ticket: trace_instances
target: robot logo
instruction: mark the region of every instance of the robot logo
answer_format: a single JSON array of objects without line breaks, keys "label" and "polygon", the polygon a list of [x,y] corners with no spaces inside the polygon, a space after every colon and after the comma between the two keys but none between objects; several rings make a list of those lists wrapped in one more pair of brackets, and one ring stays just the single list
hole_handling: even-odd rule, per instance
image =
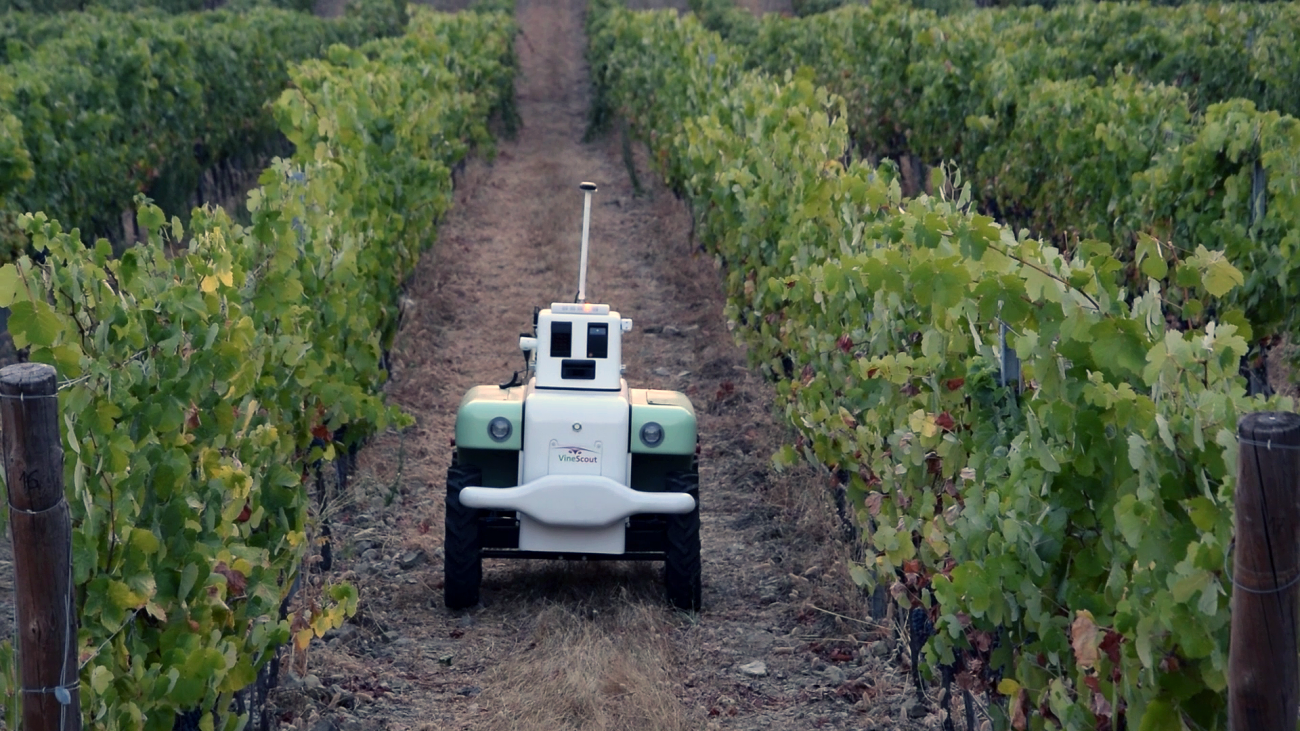
[{"label": "robot logo", "polygon": [[563,447],[561,452],[557,456],[558,461],[562,463],[575,464],[589,464],[593,465],[599,463],[599,452],[582,447]]}]

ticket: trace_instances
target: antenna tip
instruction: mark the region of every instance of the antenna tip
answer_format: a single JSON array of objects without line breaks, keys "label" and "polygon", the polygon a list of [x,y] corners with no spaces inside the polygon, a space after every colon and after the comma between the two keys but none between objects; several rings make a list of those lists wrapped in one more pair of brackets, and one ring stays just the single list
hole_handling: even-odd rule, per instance
[{"label": "antenna tip", "polygon": [[594,192],[598,189],[595,183],[589,182],[582,182],[579,187],[582,190],[590,192]]}]

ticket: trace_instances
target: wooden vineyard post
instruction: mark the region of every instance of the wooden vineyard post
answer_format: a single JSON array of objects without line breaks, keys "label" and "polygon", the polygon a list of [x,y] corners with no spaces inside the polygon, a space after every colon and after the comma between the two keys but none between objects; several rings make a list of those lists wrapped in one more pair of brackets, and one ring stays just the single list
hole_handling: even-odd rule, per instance
[{"label": "wooden vineyard post", "polygon": [[1300,697],[1300,658],[1297,643],[1297,586],[1300,576],[1300,414],[1263,412],[1246,415],[1238,424],[1239,446],[1238,479],[1235,496],[1235,553],[1232,576],[1231,627],[1229,662],[1229,730],[1234,731],[1292,731],[1296,728],[1297,702]]},{"label": "wooden vineyard post", "polygon": [[0,369],[0,445],[4,459],[14,557],[18,674],[24,731],[78,731],[81,726],[76,638],[78,621],[74,611],[71,560],[71,522],[64,493],[62,444],[60,435],[56,371],[48,364],[24,363]]}]

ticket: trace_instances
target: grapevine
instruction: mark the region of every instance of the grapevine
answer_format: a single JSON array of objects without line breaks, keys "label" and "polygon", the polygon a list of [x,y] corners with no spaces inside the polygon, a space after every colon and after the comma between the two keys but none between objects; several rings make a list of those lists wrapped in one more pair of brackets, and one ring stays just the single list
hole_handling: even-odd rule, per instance
[{"label": "grapevine", "polygon": [[[41,259],[23,257],[0,268],[0,301],[11,308],[10,333],[32,360],[54,364],[67,385],[60,393],[66,476],[73,519],[73,569],[83,622],[78,639],[84,719],[96,728],[168,730],[180,712],[198,708],[201,728],[234,731],[243,723],[228,703],[286,641],[301,646],[341,623],[357,606],[356,590],[346,585],[327,586],[323,601],[291,623],[280,610],[307,551],[307,481],[311,465],[347,446],[336,441],[410,423],[379,391],[386,376],[379,359],[394,333],[396,290],[451,200],[451,168],[474,149],[491,154],[485,120],[509,106],[514,24],[504,13],[445,15],[420,10],[403,36],[354,48],[332,46],[327,57],[292,70],[293,85],[275,105],[276,118],[299,147],[293,160],[276,160],[248,198],[252,226],[234,225],[221,209],[196,210],[188,229],[143,198],[137,213],[147,239],[114,259],[108,241],[85,247],[79,234],[42,212],[17,219]],[[1,680],[9,726],[16,722],[15,687]]]},{"label": "grapevine", "polygon": [[[1245,412],[1291,405],[1247,396],[1236,366],[1248,347],[1245,321],[1227,317],[1244,276],[1223,253],[1201,246],[1174,257],[1159,242],[1147,239],[1134,255],[1093,240],[1067,251],[1010,230],[971,209],[971,185],[937,170],[932,195],[904,199],[892,168],[848,160],[847,102],[816,86],[808,70],[776,77],[744,70],[744,54],[693,20],[668,13],[635,14],[598,4],[590,22],[592,65],[607,109],[622,114],[647,143],[668,184],[687,198],[698,219],[696,230],[727,272],[728,314],[759,364],[777,379],[778,401],[801,438],[776,456],[778,465],[809,457],[844,482],[869,554],[851,573],[868,588],[882,581],[903,606],[935,611],[934,634],[926,648],[932,664],[960,668],[959,657],[988,658],[984,671],[966,679],[1001,701],[1001,722],[1019,729],[1034,723],[1081,730],[1105,722],[1157,729],[1222,725],[1227,649],[1228,586],[1221,569],[1231,535],[1235,421]],[[1024,390],[997,386],[987,374],[999,365],[1002,327],[1022,366]],[[1220,316],[1169,328],[1192,302]]]}]

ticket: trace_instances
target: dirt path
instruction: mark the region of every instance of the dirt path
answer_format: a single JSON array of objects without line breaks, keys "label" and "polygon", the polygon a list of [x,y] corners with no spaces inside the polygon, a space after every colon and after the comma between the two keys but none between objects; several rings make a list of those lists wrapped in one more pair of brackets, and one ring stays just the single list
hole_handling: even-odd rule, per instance
[{"label": "dirt path", "polygon": [[[362,451],[348,504],[333,516],[337,573],[361,588],[360,617],[309,650],[306,678],[289,678],[278,698],[283,723],[310,731],[390,729],[473,729],[924,728],[926,722],[908,720],[904,682],[891,664],[891,633],[826,613],[866,618],[844,570],[845,546],[822,479],[809,469],[778,475],[769,470],[769,454],[787,435],[772,417],[770,387],[752,372],[727,331],[715,265],[691,243],[689,213],[660,185],[634,197],[616,136],[583,145],[589,84],[583,56],[582,1],[521,0],[519,108],[525,125],[517,140],[503,143],[495,165],[471,164],[458,181],[457,205],[409,283],[407,311],[394,353],[391,397],[418,419],[407,433],[383,435]],[[522,363],[515,335],[529,328],[533,306],[571,299],[576,284],[582,179],[601,186],[593,206],[590,292],[594,301],[609,302],[637,325],[623,343],[629,383],[683,390],[696,404],[704,448],[701,467],[705,609],[695,617],[670,611],[663,600],[658,565],[485,561],[482,607],[453,614],[440,602],[443,483],[457,403],[469,386],[506,380]],[[641,181],[654,178],[641,163]]]},{"label": "dirt path", "polygon": [[772,12],[779,13],[785,15],[793,15],[793,8],[791,0],[738,0],[737,4],[742,7],[751,11],[756,15],[761,15]]}]

